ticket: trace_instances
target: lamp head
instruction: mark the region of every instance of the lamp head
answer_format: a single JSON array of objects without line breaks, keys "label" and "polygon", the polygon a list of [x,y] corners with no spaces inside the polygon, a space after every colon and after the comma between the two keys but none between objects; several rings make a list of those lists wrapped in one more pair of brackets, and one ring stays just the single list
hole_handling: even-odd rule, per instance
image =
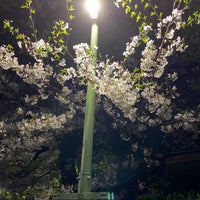
[{"label": "lamp head", "polygon": [[89,13],[91,18],[93,19],[97,19],[98,18],[98,14],[100,7],[100,0],[86,0],[86,9],[87,9]]}]

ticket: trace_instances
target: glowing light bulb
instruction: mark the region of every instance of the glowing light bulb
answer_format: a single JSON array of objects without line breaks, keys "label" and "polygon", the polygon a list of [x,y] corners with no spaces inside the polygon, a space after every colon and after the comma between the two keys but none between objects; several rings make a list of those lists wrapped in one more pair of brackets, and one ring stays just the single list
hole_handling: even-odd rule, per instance
[{"label": "glowing light bulb", "polygon": [[93,19],[97,19],[98,18],[98,14],[100,7],[100,1],[98,0],[86,0],[86,9],[87,9],[89,13],[91,18]]}]

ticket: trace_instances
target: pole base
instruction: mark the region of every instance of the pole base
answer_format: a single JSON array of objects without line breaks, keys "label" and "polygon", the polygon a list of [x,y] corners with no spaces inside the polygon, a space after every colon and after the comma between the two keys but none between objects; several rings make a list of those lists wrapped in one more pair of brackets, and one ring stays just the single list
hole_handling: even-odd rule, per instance
[{"label": "pole base", "polygon": [[62,193],[53,195],[53,199],[51,200],[114,200],[114,196],[113,193],[103,192],[86,192],[84,193]]}]

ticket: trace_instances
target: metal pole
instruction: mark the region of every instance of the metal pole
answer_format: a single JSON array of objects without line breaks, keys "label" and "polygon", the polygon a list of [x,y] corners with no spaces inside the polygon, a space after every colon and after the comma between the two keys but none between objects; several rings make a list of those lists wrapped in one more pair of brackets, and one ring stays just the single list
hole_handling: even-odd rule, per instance
[{"label": "metal pole", "polygon": [[[92,161],[93,141],[94,120],[96,97],[95,92],[93,86],[93,85],[89,80],[87,87],[86,104],[86,108],[84,126],[82,153],[81,168],[79,176],[78,189],[78,193],[92,192],[91,191],[91,181]],[[91,38],[90,45],[91,49],[94,49],[95,53],[93,60],[94,70],[95,68],[96,62],[97,52],[94,47],[97,46],[98,40],[98,25],[95,23],[92,24],[91,33]]]},{"label": "metal pole", "polygon": [[[87,88],[86,103],[86,108],[84,126],[83,140],[82,153],[81,169],[80,171],[78,185],[78,193],[66,193],[54,194],[53,196],[53,200],[114,200],[114,195],[113,193],[103,192],[91,192],[91,186],[92,162],[93,140],[94,119],[95,107],[95,93],[92,82],[88,82]],[[94,69],[95,70],[97,51],[93,48],[98,45],[97,44],[98,38],[98,27],[96,23],[93,23],[91,31],[91,36],[90,47],[95,50],[95,54],[93,59]]]},{"label": "metal pole", "polygon": [[[81,167],[78,179],[78,193],[64,193],[54,194],[53,196],[53,200],[114,200],[114,196],[113,193],[103,192],[91,192],[92,186],[91,178],[92,170],[92,162],[93,140],[94,121],[95,109],[96,97],[93,85],[89,80],[88,82],[87,89],[86,102],[86,106],[84,126],[83,139],[82,150],[82,154]],[[90,47],[94,52],[92,63],[94,67],[94,72],[96,67],[97,51],[95,47],[96,46],[97,48],[98,38],[98,25],[94,22],[91,29],[91,34]],[[97,19],[98,14],[96,14],[91,16],[92,19]],[[91,1],[89,5],[91,5]]]}]

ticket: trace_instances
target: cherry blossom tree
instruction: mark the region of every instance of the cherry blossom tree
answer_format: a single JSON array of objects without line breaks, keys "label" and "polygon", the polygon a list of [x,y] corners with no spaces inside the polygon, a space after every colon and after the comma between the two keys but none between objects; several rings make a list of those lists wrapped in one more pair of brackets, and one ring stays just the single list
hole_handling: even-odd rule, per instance
[{"label": "cherry blossom tree", "polygon": [[[33,36],[28,36],[20,32],[18,28],[13,27],[12,21],[4,20],[4,28],[8,30],[18,43],[14,46],[3,44],[0,48],[1,98],[1,106],[2,114],[0,118],[0,162],[3,170],[13,167],[13,171],[4,174],[5,183],[1,187],[16,186],[21,184],[20,178],[12,183],[12,176],[23,172],[21,169],[35,163],[30,169],[30,173],[34,171],[34,176],[26,184],[30,184],[45,177],[44,181],[51,180],[60,173],[56,164],[59,152],[59,140],[62,136],[75,130],[83,128],[83,122],[85,99],[85,87],[88,80],[93,83],[97,96],[97,111],[103,109],[111,119],[112,128],[117,130],[121,127],[128,127],[132,130],[120,135],[123,140],[129,141],[131,137],[139,136],[150,127],[160,127],[166,134],[180,130],[190,132],[198,138],[200,116],[199,101],[192,106],[180,105],[182,93],[178,86],[181,73],[169,63],[170,58],[178,57],[189,48],[181,31],[189,29],[190,24],[194,26],[200,22],[200,15],[199,10],[190,10],[190,1],[184,0],[173,0],[171,12],[167,14],[160,11],[158,5],[148,0],[143,0],[139,3],[125,0],[115,1],[116,6],[124,8],[126,14],[135,19],[139,27],[138,35],[132,37],[123,53],[124,61],[114,61],[110,59],[99,59],[94,67],[92,63],[93,51],[86,43],[74,45],[75,56],[69,52],[64,40],[70,33],[69,23],[62,20],[56,21],[52,28],[51,34],[48,41],[37,38],[37,32],[34,22],[34,15],[35,11],[32,7],[32,0],[26,0],[22,7],[28,10]],[[143,151],[144,161],[148,167],[160,164],[157,160],[151,159],[152,148],[139,145],[136,141],[132,146],[132,152],[129,156],[129,160],[133,160],[136,164],[134,154],[139,150]],[[127,62],[137,54],[137,66],[127,68]],[[73,1],[67,0],[69,12],[69,21],[74,17],[70,14],[74,10]],[[37,150],[48,146],[49,150],[36,157]],[[19,52],[26,56],[25,60],[20,57]],[[72,58],[74,63],[69,66],[69,61],[72,63]],[[29,178],[29,173],[23,175]]]}]

